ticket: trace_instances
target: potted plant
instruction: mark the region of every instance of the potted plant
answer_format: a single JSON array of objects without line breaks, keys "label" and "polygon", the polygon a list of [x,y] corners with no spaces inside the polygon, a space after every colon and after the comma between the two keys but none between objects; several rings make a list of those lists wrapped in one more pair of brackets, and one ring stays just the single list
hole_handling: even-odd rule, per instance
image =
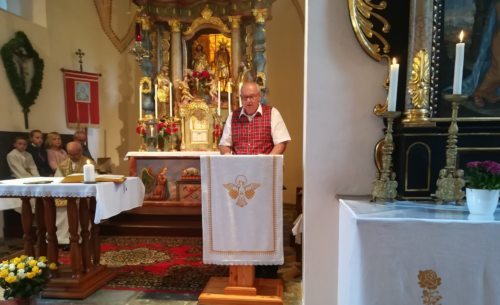
[{"label": "potted plant", "polygon": [[466,185],[466,191],[467,205],[471,214],[484,215],[492,215],[497,207],[499,199],[500,181],[500,163],[492,161],[475,161],[467,163],[465,171]]},{"label": "potted plant", "polygon": [[30,299],[41,291],[48,277],[48,269],[53,270],[57,269],[57,265],[54,263],[47,265],[47,261],[46,257],[42,256],[37,259],[30,256],[23,255],[12,259],[3,261],[0,265],[0,285],[4,290],[4,298],[7,300],[12,299],[15,303],[13,304],[30,304]]}]

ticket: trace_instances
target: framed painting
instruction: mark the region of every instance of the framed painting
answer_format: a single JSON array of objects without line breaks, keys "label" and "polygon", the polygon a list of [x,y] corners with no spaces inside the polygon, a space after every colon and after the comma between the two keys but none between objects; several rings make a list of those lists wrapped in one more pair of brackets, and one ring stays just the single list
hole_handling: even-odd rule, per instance
[{"label": "framed painting", "polygon": [[[426,1],[412,0],[410,16],[410,41],[408,51],[408,69],[411,74],[412,57],[420,49],[430,50],[430,104],[431,116],[437,121],[450,119],[451,111],[451,104],[443,100],[443,94],[452,93],[455,56],[455,47],[459,40],[459,33],[464,30],[465,38],[465,50],[462,89],[462,94],[468,96],[467,100],[460,108],[458,116],[460,121],[495,121],[500,120],[500,0],[442,0]],[[410,102],[407,95],[406,103]]]}]

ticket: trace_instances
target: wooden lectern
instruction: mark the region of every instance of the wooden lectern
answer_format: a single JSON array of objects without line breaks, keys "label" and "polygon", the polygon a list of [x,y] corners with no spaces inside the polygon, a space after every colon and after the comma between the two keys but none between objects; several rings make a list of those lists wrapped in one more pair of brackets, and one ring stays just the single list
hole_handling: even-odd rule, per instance
[{"label": "wooden lectern", "polygon": [[283,297],[283,285],[281,279],[269,279],[255,278],[255,266],[230,266],[229,277],[211,277],[209,281],[198,299],[198,304],[203,305],[221,305],[219,304],[236,305],[267,304],[272,304],[279,305],[283,304],[282,295]]},{"label": "wooden lectern", "polygon": [[[207,257],[215,253],[220,256],[214,260],[224,264],[230,264],[229,277],[211,277],[198,300],[199,305],[224,305],[283,304],[283,284],[281,279],[271,279],[255,278],[255,266],[261,261],[239,255],[260,253],[264,257],[270,253],[275,253],[273,258],[261,262],[277,263],[276,258],[280,256],[282,262],[282,240],[277,237],[283,234],[279,226],[273,225],[273,243],[269,250],[251,250],[247,248],[242,251],[225,246],[214,246],[214,234],[215,228],[220,222],[212,219],[212,215],[222,215],[227,210],[236,209],[238,214],[242,209],[257,206],[267,206],[272,215],[272,224],[280,223],[282,207],[281,189],[282,185],[282,158],[267,156],[267,161],[249,160],[248,157],[237,160],[238,156],[233,156],[223,161],[224,156],[204,156],[201,160],[203,199],[204,237],[209,239],[204,240],[204,258],[207,250]],[[224,196],[229,184],[224,181],[232,181],[233,175],[239,175],[245,179],[240,185],[247,188],[245,197],[249,201],[239,206],[234,201],[234,193],[228,193],[229,197]],[[258,187],[268,185],[272,191],[267,196],[256,198],[248,189],[252,183]],[[235,173],[231,172],[235,165],[240,165]],[[244,265],[232,265],[232,262],[237,263],[245,262]],[[220,253],[232,253],[226,260],[225,255]],[[227,223],[237,223],[234,218]],[[207,260],[215,263],[212,256]],[[239,196],[244,196],[240,187]],[[244,237],[233,232],[240,239]],[[222,230],[232,230],[230,227]],[[221,175],[220,168],[224,168]],[[267,179],[260,179],[263,175]],[[255,168],[260,163],[260,168]],[[238,185],[237,181],[232,186]],[[246,168],[250,169],[246,173]]]}]

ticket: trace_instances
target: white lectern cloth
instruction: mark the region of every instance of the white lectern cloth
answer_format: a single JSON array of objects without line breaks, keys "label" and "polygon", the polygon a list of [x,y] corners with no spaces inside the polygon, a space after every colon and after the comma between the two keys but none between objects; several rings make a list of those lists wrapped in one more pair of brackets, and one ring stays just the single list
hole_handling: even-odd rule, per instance
[{"label": "white lectern cloth", "polygon": [[203,230],[203,262],[209,264],[234,265],[278,265],[283,263],[282,216],[283,157],[263,155],[255,156],[222,156],[201,156]]}]

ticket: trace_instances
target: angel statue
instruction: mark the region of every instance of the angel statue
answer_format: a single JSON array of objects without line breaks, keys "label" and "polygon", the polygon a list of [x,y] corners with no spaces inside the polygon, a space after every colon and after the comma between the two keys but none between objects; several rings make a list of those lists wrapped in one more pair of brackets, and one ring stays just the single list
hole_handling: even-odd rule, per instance
[{"label": "angel statue", "polygon": [[177,87],[181,94],[181,104],[184,105],[188,104],[190,101],[194,99],[193,95],[190,92],[190,90],[187,80],[181,81],[182,80],[177,80]]}]

